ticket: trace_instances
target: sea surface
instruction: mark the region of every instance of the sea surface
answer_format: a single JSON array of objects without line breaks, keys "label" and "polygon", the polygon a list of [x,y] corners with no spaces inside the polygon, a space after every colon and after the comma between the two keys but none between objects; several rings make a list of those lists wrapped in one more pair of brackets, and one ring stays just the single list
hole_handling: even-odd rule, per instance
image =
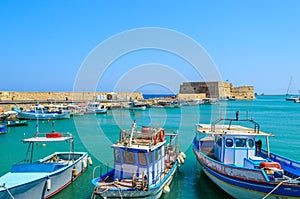
[{"label": "sea surface", "polygon": [[[57,199],[87,199],[91,196],[93,189],[91,182],[94,168],[102,163],[111,163],[113,155],[110,145],[119,139],[119,135],[120,129],[129,129],[133,121],[136,120],[138,127],[143,126],[151,126],[158,127],[163,126],[167,132],[178,131],[179,135],[179,148],[186,153],[187,157],[185,164],[180,167],[175,177],[171,186],[171,192],[163,196],[163,198],[221,198],[231,198],[221,190],[204,175],[197,162],[191,148],[191,143],[195,133],[195,123],[208,123],[220,117],[225,117],[235,118],[236,111],[239,111],[239,119],[252,118],[260,124],[261,131],[272,133],[276,136],[270,138],[270,147],[271,151],[291,158],[300,161],[300,103],[294,103],[289,101],[285,101],[285,96],[257,96],[257,99],[253,101],[236,101],[222,102],[216,105],[185,106],[180,108],[169,109],[159,108],[152,108],[145,111],[111,110],[105,115],[87,115],[75,117],[67,120],[57,120],[52,128],[52,121],[38,121],[38,130],[42,132],[54,130],[63,132],[67,131],[73,134],[75,138],[75,151],[87,151],[92,158],[94,164],[74,182],[52,198]],[[10,170],[12,165],[19,162],[25,158],[27,145],[21,142],[23,138],[32,136],[36,131],[36,121],[29,121],[29,125],[24,127],[10,127],[7,134],[0,135],[0,175],[4,174]],[[46,145],[40,144],[35,146],[35,159],[43,157],[57,151],[68,151],[69,147],[67,143],[47,143]],[[99,174],[99,170],[95,169],[95,175]]]}]

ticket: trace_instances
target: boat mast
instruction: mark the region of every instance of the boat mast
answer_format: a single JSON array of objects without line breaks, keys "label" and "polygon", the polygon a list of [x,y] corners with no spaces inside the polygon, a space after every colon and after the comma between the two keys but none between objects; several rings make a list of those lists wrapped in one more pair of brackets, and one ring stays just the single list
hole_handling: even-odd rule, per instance
[{"label": "boat mast", "polygon": [[134,119],[134,124],[133,122],[130,134],[129,146],[133,145],[132,144],[132,138],[134,130],[136,125],[136,121]]},{"label": "boat mast", "polygon": [[290,87],[292,82],[292,77],[291,75],[290,79],[287,91],[286,96],[290,95],[289,94]]},{"label": "boat mast", "polygon": [[270,152],[269,141],[268,137],[270,136],[266,136],[266,140],[267,152],[268,158],[270,158]]}]

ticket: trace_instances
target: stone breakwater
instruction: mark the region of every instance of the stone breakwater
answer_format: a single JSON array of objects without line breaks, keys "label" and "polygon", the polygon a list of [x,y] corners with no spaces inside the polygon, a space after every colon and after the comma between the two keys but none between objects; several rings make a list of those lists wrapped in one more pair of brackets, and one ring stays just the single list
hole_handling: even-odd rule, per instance
[{"label": "stone breakwater", "polygon": [[57,103],[85,103],[85,102],[98,100],[99,101],[118,101],[123,102],[121,101],[139,100],[143,100],[143,96],[141,92],[122,92],[118,93],[112,92],[22,92],[6,91],[2,91],[0,94],[0,105],[2,109],[6,111],[11,109],[11,108],[16,106],[21,107],[26,107],[36,103],[44,104]]}]

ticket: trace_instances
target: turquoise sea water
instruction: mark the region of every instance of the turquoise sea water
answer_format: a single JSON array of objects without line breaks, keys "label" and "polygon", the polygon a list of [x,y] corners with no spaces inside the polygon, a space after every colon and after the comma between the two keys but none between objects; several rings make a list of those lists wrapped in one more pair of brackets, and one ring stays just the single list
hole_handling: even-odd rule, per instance
[{"label": "turquoise sea water", "polygon": [[[235,117],[235,112],[240,111],[240,118],[254,118],[260,125],[261,131],[274,133],[275,137],[270,138],[270,145],[271,151],[299,161],[300,141],[300,103],[289,102],[284,100],[285,96],[258,96],[256,100],[252,101],[235,101],[224,103],[217,105],[186,106],[181,108],[167,109],[152,108],[145,111],[139,111],[131,112],[127,110],[110,110],[107,115],[88,115],[76,117],[72,119],[55,121],[55,125],[54,129],[57,131],[70,131],[75,137],[75,151],[87,151],[92,157],[94,164],[73,183],[54,197],[54,199],[82,199],[86,199],[90,198],[93,188],[91,181],[93,173],[93,168],[102,162],[106,163],[111,161],[113,156],[110,145],[119,139],[119,128],[129,129],[133,120],[136,120],[138,126],[150,125],[157,127],[162,126],[169,132],[178,130],[179,134],[179,148],[187,154],[187,158],[185,164],[181,166],[175,177],[171,187],[171,192],[162,198],[230,198],[204,175],[196,161],[191,148],[192,139],[195,133],[195,123],[207,123],[222,116]],[[0,135],[0,176],[9,171],[12,165],[22,160],[28,147],[20,141],[25,137],[28,137],[34,134],[36,130],[36,121],[29,121],[29,127],[15,127],[9,128],[7,134]],[[37,159],[56,151],[68,151],[68,145],[64,143],[60,144],[48,143],[46,146],[38,145],[35,151],[35,158]],[[47,121],[39,121],[38,126],[40,131],[52,131],[52,123]]]}]

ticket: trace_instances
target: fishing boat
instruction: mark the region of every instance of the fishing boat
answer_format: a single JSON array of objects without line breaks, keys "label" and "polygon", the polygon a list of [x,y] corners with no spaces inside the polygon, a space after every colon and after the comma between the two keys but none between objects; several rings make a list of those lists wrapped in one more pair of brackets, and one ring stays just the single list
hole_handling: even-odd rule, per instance
[{"label": "fishing boat", "polygon": [[101,103],[95,102],[93,103],[89,103],[86,108],[86,112],[90,114],[103,114],[107,113],[107,109],[108,110],[106,106],[99,104]]},{"label": "fishing boat", "polygon": [[[13,111],[8,111],[10,112],[5,112],[0,115],[0,124],[5,125],[8,127],[22,126],[26,126],[28,125],[28,121],[26,120],[20,120],[16,118],[16,116],[17,112]],[[15,115],[12,117],[10,116]]]},{"label": "fishing boat", "polygon": [[126,104],[123,108],[131,110],[146,110],[147,106],[147,103],[140,102],[136,101],[131,101],[133,102],[129,102],[127,106]]},{"label": "fishing boat", "polygon": [[0,134],[5,134],[7,130],[7,126],[4,124],[0,124]]},{"label": "fishing boat", "polygon": [[61,110],[59,111],[50,111],[44,106],[37,104],[30,107],[30,110],[26,111],[21,110],[17,108],[12,109],[17,112],[17,118],[21,119],[25,119],[29,120],[33,119],[46,120],[53,119],[51,120],[58,119],[66,119],[70,118],[70,112],[65,112]]},{"label": "fishing boat", "polygon": [[[300,198],[300,162],[295,161],[280,155],[270,152],[269,139],[273,134],[262,132],[258,123],[251,119],[239,119],[237,112],[236,118],[222,118],[210,124],[196,124],[196,135],[193,141],[193,150],[200,165],[205,174],[218,186],[234,198],[247,198],[251,199],[260,198]],[[260,138],[265,138],[266,149],[262,148],[262,142]],[[248,127],[253,125],[253,129]]]},{"label": "fishing boat", "polygon": [[[159,198],[162,194],[171,191],[169,186],[179,165],[184,163],[185,154],[183,152],[179,153],[177,142],[177,133],[165,134],[164,128],[158,128],[142,127],[141,131],[135,130],[136,125],[135,121],[128,132],[123,130],[120,133],[120,141],[112,145],[114,152],[114,165],[112,170],[108,170],[105,174],[100,173],[100,177],[93,178],[92,183],[95,187],[91,198],[95,198],[99,197],[104,198]],[[95,169],[98,167],[95,167],[93,176],[95,174]],[[168,143],[166,137],[169,138]],[[102,169],[104,165],[100,166]]]},{"label": "fishing boat", "polygon": [[199,105],[212,105],[217,104],[218,100],[217,98],[204,98],[203,100],[202,98],[202,103]]},{"label": "fishing boat", "polygon": [[[81,175],[87,168],[87,163],[91,161],[86,152],[74,152],[74,144],[73,135],[68,132],[63,133],[51,131],[53,132],[45,133],[38,132],[32,137],[21,140],[28,144],[28,148],[25,159],[20,163],[13,165],[11,171],[0,177],[0,198],[7,198],[22,199],[26,198],[35,199],[48,198],[54,195],[66,187]],[[70,152],[56,152],[44,158],[34,161],[33,160],[33,155],[34,147],[40,143],[48,143],[51,142],[66,142],[70,144]]]},{"label": "fishing boat", "polygon": [[79,106],[75,104],[70,104],[66,106],[69,107],[67,108],[71,111],[70,115],[71,117],[74,116],[83,116],[84,114],[84,113],[83,109]]}]

